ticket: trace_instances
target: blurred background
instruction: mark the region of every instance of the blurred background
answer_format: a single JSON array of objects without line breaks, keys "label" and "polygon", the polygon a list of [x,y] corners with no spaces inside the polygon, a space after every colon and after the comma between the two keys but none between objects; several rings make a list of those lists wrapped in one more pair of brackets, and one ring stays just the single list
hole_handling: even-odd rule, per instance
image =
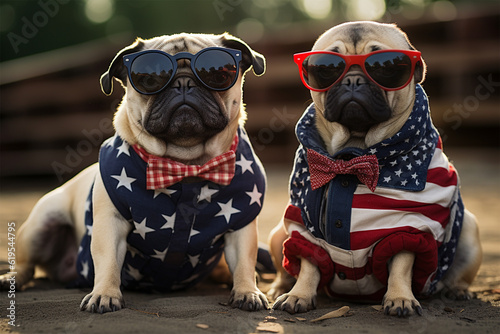
[{"label": "blurred background", "polygon": [[262,78],[247,73],[244,94],[248,115],[247,128],[256,150],[264,164],[291,164],[297,144],[293,127],[310,100],[309,91],[302,86],[292,57],[293,53],[309,50],[317,37],[333,25],[351,20],[373,20],[398,24],[408,35],[415,47],[420,50],[428,66],[428,74],[424,86],[431,100],[432,115],[447,147],[496,149],[497,156],[500,140],[500,0],[435,1],[431,0],[168,0],[164,1],[74,0],[2,0],[0,7],[1,62],[0,67],[0,179],[2,186],[43,180],[60,184],[97,160],[97,152],[101,142],[112,134],[111,119],[124,91],[118,84],[112,96],[106,97],[100,90],[99,77],[106,70],[117,51],[133,42],[137,35],[144,38],[184,32],[222,33],[226,31],[241,38],[267,58],[267,72]]}]

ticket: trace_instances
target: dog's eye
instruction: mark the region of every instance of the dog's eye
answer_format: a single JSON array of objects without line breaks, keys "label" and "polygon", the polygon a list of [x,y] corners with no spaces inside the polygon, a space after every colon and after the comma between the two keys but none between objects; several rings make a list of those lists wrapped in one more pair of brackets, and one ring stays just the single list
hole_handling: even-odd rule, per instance
[{"label": "dog's eye", "polygon": [[223,89],[229,87],[233,82],[235,78],[236,74],[236,68],[232,68],[231,66],[227,66],[223,67],[219,67],[219,69],[211,68],[207,71],[205,70],[197,71],[199,78],[208,86],[215,89]]},{"label": "dog's eye", "polygon": [[319,88],[325,88],[333,84],[342,75],[344,68],[342,67],[337,67],[332,65],[328,66],[323,65],[319,66],[310,66],[308,70],[310,83],[312,85]]},{"label": "dog's eye", "polygon": [[383,53],[371,56],[365,60],[365,67],[367,74],[373,78],[373,80],[385,87],[389,87],[389,88],[401,86],[405,84],[411,75],[412,67],[411,61],[408,56],[398,53],[393,53],[389,52],[387,53]]},{"label": "dog's eye", "polygon": [[341,76],[345,69],[346,63],[341,57],[324,54],[315,54],[317,55],[312,55],[305,59],[303,63],[303,71],[306,77],[305,78],[310,86],[319,89],[327,88],[337,81]]},{"label": "dog's eye", "polygon": [[133,63],[130,70],[130,78],[135,88],[141,92],[146,94],[155,93],[161,90],[171,80],[173,73],[173,66],[170,60],[162,54],[156,53],[146,53],[136,58]]},{"label": "dog's eye", "polygon": [[165,85],[168,80],[169,76],[161,73],[159,74],[154,73],[146,74],[136,73],[132,73],[132,79],[135,86],[139,89],[144,92],[155,92],[161,90]]},{"label": "dog's eye", "polygon": [[338,77],[338,72],[336,69],[327,67],[325,67],[319,69],[316,74],[318,77],[318,78],[323,80],[328,79],[326,80]]},{"label": "dog's eye", "polygon": [[212,75],[211,79],[211,84],[223,85],[230,80],[230,76],[226,73],[222,71],[218,71]]}]

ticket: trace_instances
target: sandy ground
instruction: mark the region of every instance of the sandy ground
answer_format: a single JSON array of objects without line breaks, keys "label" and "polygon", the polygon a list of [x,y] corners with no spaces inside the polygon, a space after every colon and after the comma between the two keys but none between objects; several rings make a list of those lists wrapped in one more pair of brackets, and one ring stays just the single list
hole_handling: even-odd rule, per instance
[{"label": "sandy ground", "polygon": [[[439,295],[431,299],[421,301],[425,315],[405,318],[388,317],[370,305],[331,300],[323,296],[319,297],[317,309],[308,313],[293,316],[281,311],[264,310],[252,313],[230,308],[226,304],[230,291],[229,287],[207,281],[188,291],[169,294],[146,294],[125,291],[124,296],[128,307],[118,312],[101,315],[78,311],[78,304],[88,290],[66,289],[41,278],[36,280],[24,291],[15,293],[15,298],[9,298],[6,291],[0,291],[0,332],[13,333],[241,333],[328,333],[334,331],[345,331],[355,333],[497,333],[500,325],[500,246],[500,152],[492,150],[451,150],[447,152],[461,174],[462,192],[466,206],[478,217],[484,254],[483,264],[472,288],[478,297],[470,301],[455,301]],[[0,195],[0,272],[7,272],[7,222],[15,222],[18,229],[38,198],[49,189],[39,185],[31,185],[20,190],[5,189]],[[265,241],[269,232],[279,219],[287,201],[287,180],[290,167],[267,166],[269,187],[260,222],[260,238]],[[350,310],[345,316],[316,322],[310,320],[344,306],[349,306]],[[10,300],[15,300],[15,326],[9,326],[8,309]],[[258,283],[263,292],[267,289],[269,276]]]}]

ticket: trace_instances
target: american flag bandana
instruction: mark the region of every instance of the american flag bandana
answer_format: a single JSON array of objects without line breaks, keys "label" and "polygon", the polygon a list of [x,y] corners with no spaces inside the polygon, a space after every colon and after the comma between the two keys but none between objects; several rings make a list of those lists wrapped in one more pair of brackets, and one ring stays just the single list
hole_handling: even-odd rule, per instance
[{"label": "american flag bandana", "polygon": [[[294,167],[290,180],[290,204],[285,212],[291,236],[284,245],[284,265],[291,275],[296,275],[300,269],[300,256],[316,263],[322,272],[322,283],[330,294],[341,298],[371,300],[379,300],[385,292],[388,277],[386,262],[401,249],[416,253],[413,279],[414,289],[417,294],[433,294],[453,261],[463,221],[464,209],[460,194],[458,175],[442,150],[441,140],[431,121],[427,97],[421,86],[417,84],[414,107],[408,120],[394,136],[363,150],[356,148],[346,148],[332,156],[328,154],[316,129],[314,105],[309,106],[297,124],[296,132],[300,145],[296,154]],[[375,192],[360,182],[356,175],[339,174],[327,183],[314,190],[312,184],[311,150],[331,161],[347,155],[357,157],[376,156],[380,169]]]},{"label": "american flag bandana", "polygon": [[[132,229],[127,238],[127,250],[121,272],[121,280],[123,288],[168,291],[188,288],[203,280],[217,264],[223,252],[225,234],[242,228],[254,220],[262,208],[266,184],[266,179],[263,167],[253,150],[245,130],[240,127],[237,133],[238,138],[234,153],[236,157],[234,178],[227,186],[202,179],[196,182],[179,182],[162,189],[148,189],[146,178],[147,164],[131,146],[116,135],[102,144],[99,159],[100,175],[110,199],[121,216],[131,224]],[[77,287],[93,286],[95,274],[90,245],[93,231],[93,208],[91,191],[88,197],[85,215],[86,233],[81,242],[77,260],[77,270],[79,278],[73,285]]]},{"label": "american flag bandana", "polygon": [[182,180],[187,177],[198,177],[218,184],[225,185],[230,184],[235,172],[235,153],[238,143],[238,136],[235,137],[229,151],[208,161],[203,165],[186,165],[167,158],[158,157],[150,154],[143,148],[135,144],[133,148],[136,152],[147,164],[147,169],[146,173],[147,179],[147,189],[151,190],[166,188]]}]

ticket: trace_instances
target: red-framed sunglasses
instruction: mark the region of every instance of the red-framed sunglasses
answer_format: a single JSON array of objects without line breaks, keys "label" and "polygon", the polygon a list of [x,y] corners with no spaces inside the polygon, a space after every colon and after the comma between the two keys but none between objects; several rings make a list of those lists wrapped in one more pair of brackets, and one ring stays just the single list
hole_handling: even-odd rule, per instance
[{"label": "red-framed sunglasses", "polygon": [[308,89],[319,92],[327,91],[330,87],[339,82],[353,65],[359,65],[370,80],[386,91],[392,91],[401,89],[410,83],[417,63],[421,62],[421,52],[417,51],[403,50],[394,50],[390,49],[377,51],[362,55],[343,55],[338,53],[326,51],[313,51],[294,54],[294,61],[298,65],[301,78],[304,84]]}]

